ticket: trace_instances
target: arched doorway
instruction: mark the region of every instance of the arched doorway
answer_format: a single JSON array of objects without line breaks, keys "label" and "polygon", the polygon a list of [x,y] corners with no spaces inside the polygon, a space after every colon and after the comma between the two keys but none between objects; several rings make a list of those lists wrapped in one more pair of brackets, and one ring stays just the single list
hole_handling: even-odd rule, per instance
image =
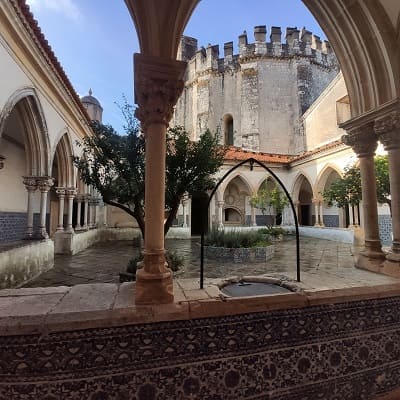
[{"label": "arched doorway", "polygon": [[293,197],[297,204],[298,216],[299,224],[305,226],[313,226],[315,217],[313,214],[312,204],[313,198],[313,192],[312,187],[308,179],[301,173],[296,180],[294,186]]}]

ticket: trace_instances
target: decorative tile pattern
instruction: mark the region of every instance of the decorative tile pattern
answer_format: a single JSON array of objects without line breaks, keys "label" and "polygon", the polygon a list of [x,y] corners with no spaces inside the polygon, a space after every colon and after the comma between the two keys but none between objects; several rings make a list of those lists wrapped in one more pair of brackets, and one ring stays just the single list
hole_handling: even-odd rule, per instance
[{"label": "decorative tile pattern", "polygon": [[47,399],[89,399],[93,400],[114,399],[164,400],[169,399],[204,399],[339,400],[359,400],[373,399],[376,394],[387,392],[400,386],[400,298],[384,299],[224,317],[159,323],[51,334],[40,337],[36,335],[7,337],[0,338],[0,399]]},{"label": "decorative tile pattern", "polygon": [[379,229],[379,233],[382,244],[387,245],[391,245],[392,241],[392,220],[390,215],[379,215],[378,217]]}]

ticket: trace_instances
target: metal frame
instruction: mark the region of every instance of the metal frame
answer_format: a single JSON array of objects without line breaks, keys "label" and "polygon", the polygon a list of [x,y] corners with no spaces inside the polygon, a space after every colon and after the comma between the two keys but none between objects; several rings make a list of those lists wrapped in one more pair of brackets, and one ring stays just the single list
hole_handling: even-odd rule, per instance
[{"label": "metal frame", "polygon": [[[271,174],[278,183],[285,193],[289,201],[293,214],[295,223],[296,243],[296,259],[297,277],[297,281],[300,282],[300,251],[299,228],[297,215],[294,204],[289,193],[286,188],[276,174],[269,168],[262,163],[252,157],[241,162],[227,171],[224,175],[219,181],[212,191],[209,197],[207,205],[207,214],[209,213],[209,209],[211,201],[216,191],[221,184],[227,177],[229,175],[238,168],[246,163],[250,163],[250,169],[252,172],[254,163],[263,168]],[[205,228],[204,223],[202,227],[201,240],[200,272],[200,289],[203,289],[204,285],[204,246]]]}]

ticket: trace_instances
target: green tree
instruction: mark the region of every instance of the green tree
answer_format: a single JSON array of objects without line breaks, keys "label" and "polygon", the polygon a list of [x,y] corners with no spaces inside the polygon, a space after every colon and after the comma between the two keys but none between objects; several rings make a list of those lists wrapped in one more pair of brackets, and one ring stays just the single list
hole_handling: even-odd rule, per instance
[{"label": "green tree", "polygon": [[[105,203],[119,208],[135,218],[144,238],[145,220],[144,195],[145,191],[145,139],[140,133],[139,125],[133,115],[131,106],[125,105],[122,110],[126,120],[125,135],[120,135],[110,126],[96,122],[92,122],[93,136],[84,138],[80,145],[83,149],[83,157],[73,159],[85,183],[94,187],[101,195]],[[168,213],[163,232],[167,232],[176,216],[182,197],[186,192],[190,195],[197,191],[205,191],[211,189],[214,185],[213,175],[217,172],[222,165],[226,149],[220,146],[218,132],[214,135],[208,130],[202,134],[197,142],[192,142],[187,132],[181,127],[175,127],[168,130],[166,138],[167,143],[166,166],[166,209]]]},{"label": "green tree", "polygon": [[271,190],[263,188],[258,191],[258,193],[253,195],[250,199],[250,205],[261,210],[262,214],[265,215],[265,213],[269,208],[273,209],[275,216],[275,224],[278,224],[278,221],[281,217],[282,212],[285,206],[289,204],[288,200],[284,193],[275,185]]},{"label": "green tree", "polygon": [[[324,191],[323,194],[324,199],[330,204],[336,204],[339,208],[343,208],[347,205],[354,207],[359,204],[362,199],[361,182],[361,176],[359,167],[355,164],[345,168],[344,171],[343,177],[332,183],[329,188]],[[387,203],[391,209],[390,187],[387,156],[376,156],[374,160],[375,168],[377,191],[377,199],[379,203]]]}]

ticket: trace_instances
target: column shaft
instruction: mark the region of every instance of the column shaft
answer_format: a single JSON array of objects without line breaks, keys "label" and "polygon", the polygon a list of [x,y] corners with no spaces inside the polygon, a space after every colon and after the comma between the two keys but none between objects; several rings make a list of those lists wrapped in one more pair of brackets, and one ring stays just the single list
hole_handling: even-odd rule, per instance
[{"label": "column shaft", "polygon": [[[145,232],[145,255],[158,256],[161,260],[164,256],[164,230],[159,228],[164,226],[164,222],[165,214],[164,210],[165,204],[165,157],[166,145],[165,140],[166,128],[164,124],[153,124],[147,128],[146,135],[146,159],[145,182],[145,199],[146,209]],[[145,264],[145,271],[149,273],[165,273],[165,267],[163,262],[149,263]]]},{"label": "column shaft", "polygon": [[79,195],[77,198],[77,217],[76,230],[79,230],[81,227],[81,211],[82,199]]},{"label": "column shaft", "polygon": [[392,252],[396,254],[400,255],[400,148],[388,150],[389,174],[391,202],[392,229],[393,233]]},{"label": "column shaft", "polygon": [[48,239],[48,234],[46,228],[47,201],[48,193],[50,189],[54,182],[53,178],[47,177],[39,177],[38,182],[39,189],[41,193],[40,204],[40,236],[44,239]]},{"label": "column shaft", "polygon": [[73,201],[76,194],[76,189],[74,188],[70,188],[68,189],[67,189],[68,209],[67,220],[67,224],[66,231],[72,233],[74,232],[73,225]]},{"label": "column shaft", "polygon": [[85,195],[84,200],[84,223],[83,227],[86,231],[88,228],[88,222],[89,208],[89,204],[88,195]]},{"label": "column shaft", "polygon": [[59,209],[58,224],[57,231],[61,231],[60,232],[64,230],[64,220],[63,222],[64,216],[64,209],[65,193],[65,189],[60,187],[56,188],[56,193],[58,194],[59,200]]},{"label": "column shaft", "polygon": [[381,245],[379,235],[379,230],[377,206],[376,184],[374,164],[374,159],[372,155],[367,156],[359,156],[360,163],[361,183],[362,191],[365,237],[365,249],[370,255],[374,255],[375,251],[381,254]]},{"label": "column shaft", "polygon": [[37,189],[37,182],[35,177],[33,177],[27,176],[26,178],[25,176],[23,182],[26,187],[28,193],[27,202],[27,219],[26,234],[26,238],[29,239],[33,237],[33,197],[34,193]]}]

